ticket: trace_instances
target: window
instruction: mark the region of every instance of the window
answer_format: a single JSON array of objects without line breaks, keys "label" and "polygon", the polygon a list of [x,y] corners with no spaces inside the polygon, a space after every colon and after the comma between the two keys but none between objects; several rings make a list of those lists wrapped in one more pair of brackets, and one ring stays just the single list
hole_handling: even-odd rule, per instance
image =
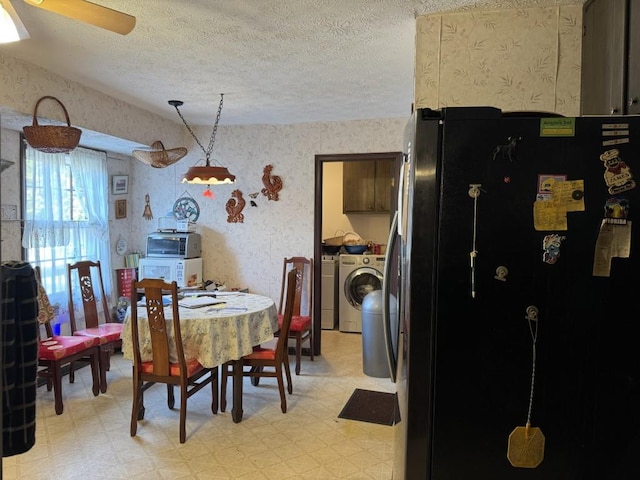
[{"label": "window", "polygon": [[111,271],[108,223],[108,174],[105,153],[78,147],[68,154],[53,154],[43,153],[26,146],[24,161],[24,186],[23,217],[25,221],[22,243],[25,253],[25,259],[33,265],[40,265],[42,281],[51,301],[58,310],[58,319],[53,323],[58,324],[65,321],[67,306],[67,289],[66,272],[67,264],[82,260],[101,260],[106,294],[111,295],[111,276],[105,273]]}]

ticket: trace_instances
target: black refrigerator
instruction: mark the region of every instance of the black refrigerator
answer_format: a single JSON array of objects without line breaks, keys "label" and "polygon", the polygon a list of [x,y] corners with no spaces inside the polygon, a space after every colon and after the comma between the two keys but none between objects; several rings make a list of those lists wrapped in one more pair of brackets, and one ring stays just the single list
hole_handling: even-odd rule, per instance
[{"label": "black refrigerator", "polygon": [[640,116],[568,118],[542,112],[505,112],[489,107],[417,109],[407,127],[405,159],[399,182],[399,205],[389,243],[384,286],[389,302],[398,301],[398,331],[389,324],[389,315],[382,314],[389,338],[388,349],[390,366],[397,388],[400,417],[395,429],[393,480],[577,480],[640,479],[640,256],[639,250],[640,209]]}]

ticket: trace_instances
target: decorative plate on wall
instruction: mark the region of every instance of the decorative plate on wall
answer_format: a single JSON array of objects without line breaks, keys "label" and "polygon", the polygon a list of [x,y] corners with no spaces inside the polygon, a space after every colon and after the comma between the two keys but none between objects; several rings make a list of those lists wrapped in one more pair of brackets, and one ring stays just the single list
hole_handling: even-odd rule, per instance
[{"label": "decorative plate on wall", "polygon": [[121,236],[120,236],[116,244],[116,252],[118,255],[122,255],[126,252],[127,246],[127,241]]},{"label": "decorative plate on wall", "polygon": [[179,220],[183,220],[186,219],[192,222],[196,222],[199,217],[200,212],[200,208],[198,204],[193,197],[189,196],[185,196],[178,198],[174,204],[173,211],[174,216]]}]

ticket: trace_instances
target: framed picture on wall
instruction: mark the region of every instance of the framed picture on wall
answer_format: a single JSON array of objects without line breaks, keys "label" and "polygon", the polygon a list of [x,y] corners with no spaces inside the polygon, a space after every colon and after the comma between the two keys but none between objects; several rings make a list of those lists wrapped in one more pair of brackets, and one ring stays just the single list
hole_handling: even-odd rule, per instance
[{"label": "framed picture on wall", "polygon": [[113,175],[112,178],[112,195],[127,194],[128,192],[128,175]]},{"label": "framed picture on wall", "polygon": [[124,200],[116,200],[115,203],[115,218],[118,219],[126,218],[127,214],[126,209],[126,200],[122,199]]}]

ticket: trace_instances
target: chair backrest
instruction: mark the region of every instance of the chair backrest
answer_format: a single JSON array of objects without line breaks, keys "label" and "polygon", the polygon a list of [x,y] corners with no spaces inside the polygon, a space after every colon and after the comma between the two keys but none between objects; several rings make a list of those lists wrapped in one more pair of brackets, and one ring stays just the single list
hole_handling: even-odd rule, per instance
[{"label": "chair backrest", "polygon": [[287,272],[293,268],[298,272],[295,278],[295,293],[293,307],[293,316],[301,316],[302,296],[305,280],[305,268],[308,272],[307,309],[304,315],[310,316],[313,309],[313,279],[314,275],[313,268],[313,258],[297,257],[286,258],[285,256],[283,264],[281,292],[279,306],[279,314],[283,314],[283,310],[285,307],[284,298],[288,283],[287,278]]},{"label": "chair backrest", "polygon": [[285,354],[288,354],[288,336],[292,318],[294,315],[293,311],[295,306],[296,284],[296,278],[299,274],[296,268],[290,270],[286,277],[287,283],[284,312],[279,335],[275,350],[276,351],[275,356],[277,362],[282,362]]},{"label": "chair backrest", "polygon": [[[134,361],[134,366],[139,369],[142,363],[140,354],[139,329],[142,324],[138,321],[137,306],[138,289],[144,294],[144,301],[148,322],[143,322],[145,328],[149,329],[152,347],[153,375],[170,377],[170,344],[175,343],[177,355],[177,362],[180,367],[181,376],[186,375],[186,361],[184,355],[180,325],[177,293],[178,289],[176,282],[167,283],[160,279],[147,278],[140,281],[133,281],[131,292],[131,313],[132,345]],[[171,297],[172,318],[173,330],[173,340],[170,339],[169,328],[167,324],[163,302],[163,296],[168,293]]]},{"label": "chair backrest", "polygon": [[[46,333],[46,338],[52,338],[54,333],[50,321],[47,321],[39,324],[44,326]],[[34,271],[35,278],[38,285],[41,285],[41,275],[40,266],[37,265],[33,267]],[[38,330],[38,339],[40,340],[42,337],[40,331],[40,327]]]},{"label": "chair backrest", "polygon": [[100,298],[105,322],[109,322],[110,319],[107,299],[104,290],[100,261],[95,262],[91,261],[81,261],[67,265],[68,305],[71,331],[75,332],[77,327],[73,302],[73,281],[75,277],[79,283],[79,290],[80,292],[86,328],[96,328],[99,323],[99,317],[94,285],[97,287]]}]

